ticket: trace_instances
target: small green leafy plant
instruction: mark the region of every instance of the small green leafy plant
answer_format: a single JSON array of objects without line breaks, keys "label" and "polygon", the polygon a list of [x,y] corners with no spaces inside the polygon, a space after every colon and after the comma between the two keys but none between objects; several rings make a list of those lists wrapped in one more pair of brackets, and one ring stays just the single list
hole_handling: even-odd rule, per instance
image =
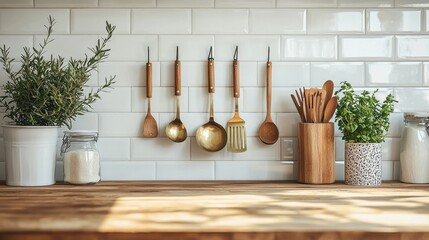
[{"label": "small green leafy plant", "polygon": [[47,30],[47,35],[43,42],[36,48],[24,47],[24,52],[21,56],[20,61],[21,65],[17,72],[13,70],[12,62],[16,60],[9,57],[9,49],[4,45],[0,50],[0,62],[10,79],[3,87],[4,95],[0,97],[0,107],[4,107],[6,111],[5,118],[11,119],[16,125],[35,126],[60,126],[65,125],[70,129],[73,121],[78,115],[82,115],[92,109],[90,105],[100,98],[100,93],[110,88],[113,83],[114,77],[106,78],[104,84],[93,91],[89,92],[84,88],[89,79],[92,70],[96,70],[98,64],[108,57],[110,49],[106,49],[106,44],[110,40],[116,27],[106,22],[107,37],[98,39],[97,45],[89,50],[92,52],[91,56],[85,54],[85,58],[80,60],[70,58],[66,63],[64,58],[60,56],[55,57],[51,56],[46,58],[44,55],[47,45],[52,41],[51,36],[55,21],[50,15],[48,19],[49,24],[45,26]]},{"label": "small green leafy plant", "polygon": [[394,102],[397,102],[391,94],[388,95],[382,104],[375,96],[378,91],[378,89],[371,93],[365,90],[360,94],[356,94],[350,83],[346,82],[341,82],[341,86],[339,90],[335,92],[335,95],[341,94],[342,95],[339,99],[336,114],[336,122],[338,122],[339,129],[343,134],[343,139],[349,143],[379,143],[383,142],[389,128],[389,116],[393,111]]}]

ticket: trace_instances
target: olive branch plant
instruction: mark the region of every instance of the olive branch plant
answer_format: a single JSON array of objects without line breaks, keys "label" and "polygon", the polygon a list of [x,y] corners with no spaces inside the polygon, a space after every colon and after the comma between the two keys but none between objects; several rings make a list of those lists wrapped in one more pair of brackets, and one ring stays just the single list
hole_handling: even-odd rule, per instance
[{"label": "olive branch plant", "polygon": [[66,125],[70,130],[76,117],[92,110],[91,106],[96,100],[101,99],[100,93],[104,92],[114,84],[115,75],[105,79],[105,83],[94,90],[93,88],[88,94],[86,86],[92,70],[97,70],[98,64],[104,61],[109,55],[110,50],[106,47],[113,34],[115,27],[106,21],[106,27],[107,37],[103,37],[99,38],[95,47],[89,48],[92,53],[89,57],[86,53],[84,59],[76,59],[70,58],[67,63],[63,57],[50,55],[48,58],[44,56],[48,44],[54,40],[51,37],[56,20],[49,16],[48,23],[45,27],[47,30],[47,34],[42,43],[35,47],[25,47],[20,59],[21,67],[15,72],[12,63],[16,60],[10,57],[10,49],[4,45],[0,49],[0,60],[6,73],[10,79],[5,84],[2,89],[4,93],[0,97],[0,107],[5,108],[5,118],[11,119],[16,125],[29,126],[59,126]]}]

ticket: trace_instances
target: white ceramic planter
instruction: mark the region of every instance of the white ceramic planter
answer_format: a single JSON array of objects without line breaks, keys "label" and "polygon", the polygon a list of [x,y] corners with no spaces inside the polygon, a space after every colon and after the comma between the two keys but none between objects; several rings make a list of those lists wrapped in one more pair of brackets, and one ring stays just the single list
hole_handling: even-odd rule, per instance
[{"label": "white ceramic planter", "polygon": [[4,139],[6,162],[6,184],[14,186],[40,186],[51,185],[55,183],[55,167],[58,131],[58,127],[48,126],[23,126],[8,125],[3,126],[4,132]]},{"label": "white ceramic planter", "polygon": [[379,143],[346,143],[345,148],[345,183],[349,185],[374,186],[380,185],[382,181],[382,145]]}]

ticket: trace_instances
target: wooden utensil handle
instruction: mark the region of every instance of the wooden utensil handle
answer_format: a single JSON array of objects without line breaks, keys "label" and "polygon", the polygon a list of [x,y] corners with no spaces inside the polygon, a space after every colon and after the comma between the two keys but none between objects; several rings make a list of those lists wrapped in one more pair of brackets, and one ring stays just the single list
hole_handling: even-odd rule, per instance
[{"label": "wooden utensil handle", "polygon": [[215,91],[214,74],[214,61],[213,59],[209,59],[208,62],[208,89],[209,93],[214,93]]},{"label": "wooden utensil handle", "polygon": [[268,61],[270,62],[267,62],[266,70],[267,86],[266,85],[267,91],[267,115],[271,115],[271,107],[272,89],[272,62]]},{"label": "wooden utensil handle", "polygon": [[152,97],[152,64],[150,63],[146,63],[146,87],[147,97],[150,98]]},{"label": "wooden utensil handle", "polygon": [[239,76],[239,62],[236,60],[234,60],[233,63],[233,84],[234,98],[238,98],[240,97],[240,93]]},{"label": "wooden utensil handle", "polygon": [[181,96],[181,65],[180,61],[175,60],[175,96]]}]

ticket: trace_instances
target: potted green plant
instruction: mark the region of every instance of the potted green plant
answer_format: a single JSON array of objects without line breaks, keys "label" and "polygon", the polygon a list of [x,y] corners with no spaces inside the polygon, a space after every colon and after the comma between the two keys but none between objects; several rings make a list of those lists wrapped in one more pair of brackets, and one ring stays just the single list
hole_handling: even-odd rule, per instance
[{"label": "potted green plant", "polygon": [[359,94],[355,92],[351,84],[347,82],[341,82],[341,87],[335,93],[339,98],[336,114],[336,121],[340,130],[343,134],[343,138],[346,142],[345,149],[345,184],[358,185],[375,186],[381,184],[382,174],[382,170],[381,153],[382,147],[381,143],[384,142],[390,124],[389,120],[389,116],[394,110],[393,106],[396,101],[390,93],[382,103],[375,96],[378,91],[378,89],[371,93],[365,90]]},{"label": "potted green plant", "polygon": [[112,86],[114,77],[106,78],[105,84],[88,93],[85,87],[91,72],[97,68],[98,64],[107,58],[110,50],[105,47],[116,27],[106,22],[107,37],[99,39],[94,48],[90,48],[92,54],[80,60],[70,58],[67,62],[62,56],[53,56],[45,57],[44,53],[47,45],[52,41],[51,36],[55,22],[54,18],[48,17],[47,35],[43,42],[37,47],[31,48],[25,47],[20,59],[21,66],[17,71],[13,70],[12,63],[16,60],[9,57],[9,48],[3,46],[0,50],[0,61],[9,78],[2,89],[3,93],[0,97],[0,106],[6,110],[5,118],[12,123],[3,126],[6,161],[6,181],[7,185],[24,186],[39,186],[55,184],[55,165],[56,147],[59,126],[65,125],[70,129],[73,121],[76,117],[91,110],[91,104],[101,97],[99,93]]}]

